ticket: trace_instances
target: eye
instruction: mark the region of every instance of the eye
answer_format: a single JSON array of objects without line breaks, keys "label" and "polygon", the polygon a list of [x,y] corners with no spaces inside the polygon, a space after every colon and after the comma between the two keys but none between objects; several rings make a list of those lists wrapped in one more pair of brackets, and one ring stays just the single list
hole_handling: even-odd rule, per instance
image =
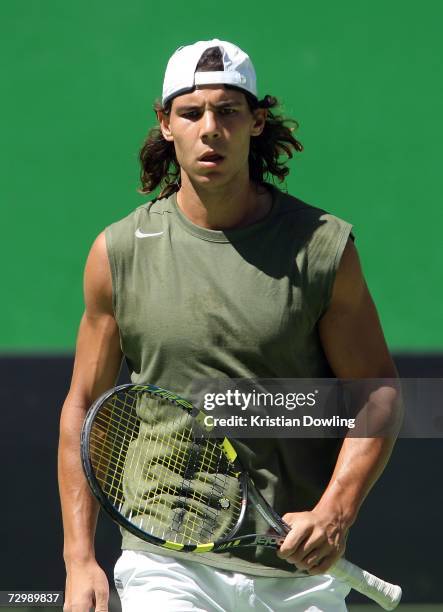
[{"label": "eye", "polygon": [[196,110],[192,110],[194,111],[190,111],[182,113],[181,116],[188,119],[196,119],[200,115],[200,111]]},{"label": "eye", "polygon": [[223,115],[230,115],[235,113],[236,111],[236,109],[228,107],[223,107],[225,108],[220,109],[220,113]]}]

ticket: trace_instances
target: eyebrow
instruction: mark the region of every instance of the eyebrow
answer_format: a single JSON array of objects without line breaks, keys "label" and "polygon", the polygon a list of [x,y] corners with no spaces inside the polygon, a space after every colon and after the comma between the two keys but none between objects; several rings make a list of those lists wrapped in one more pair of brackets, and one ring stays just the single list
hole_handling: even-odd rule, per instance
[{"label": "eyebrow", "polygon": [[[226,101],[224,100],[210,105],[217,108],[239,106],[243,105],[241,101],[233,100],[228,100]],[[199,109],[203,106],[196,103],[192,104],[177,106],[176,111],[184,111],[195,110]]]}]

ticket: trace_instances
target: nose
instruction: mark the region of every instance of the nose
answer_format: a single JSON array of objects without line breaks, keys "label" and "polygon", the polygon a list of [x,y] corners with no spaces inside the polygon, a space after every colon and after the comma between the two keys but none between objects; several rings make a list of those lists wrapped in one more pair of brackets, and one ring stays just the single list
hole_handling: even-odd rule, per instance
[{"label": "nose", "polygon": [[204,113],[201,119],[201,138],[218,138],[220,135],[220,130],[217,121],[215,113],[211,110],[207,109]]}]

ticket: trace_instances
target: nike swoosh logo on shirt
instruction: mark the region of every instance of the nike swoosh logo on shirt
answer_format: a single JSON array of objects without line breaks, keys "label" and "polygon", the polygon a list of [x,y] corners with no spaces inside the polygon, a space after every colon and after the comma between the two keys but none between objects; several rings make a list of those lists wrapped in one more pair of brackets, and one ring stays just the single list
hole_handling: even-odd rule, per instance
[{"label": "nike swoosh logo on shirt", "polygon": [[161,235],[164,233],[163,231],[154,233],[146,233],[142,232],[140,228],[137,228],[136,232],[135,230],[135,236],[138,238],[152,237]]}]

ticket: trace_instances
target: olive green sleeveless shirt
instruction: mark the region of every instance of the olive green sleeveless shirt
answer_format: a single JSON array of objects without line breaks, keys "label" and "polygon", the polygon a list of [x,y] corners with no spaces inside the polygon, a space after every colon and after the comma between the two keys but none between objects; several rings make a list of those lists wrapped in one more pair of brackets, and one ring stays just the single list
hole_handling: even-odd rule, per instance
[{"label": "olive green sleeveless shirt", "polygon": [[[273,204],[267,216],[259,222],[241,229],[218,231],[195,226],[177,207],[176,195],[146,203],[106,230],[107,249],[112,273],[114,312],[120,331],[121,345],[134,383],[151,382],[185,396],[190,393],[192,381],[199,378],[308,378],[334,377],[320,343],[317,324],[329,304],[336,270],[351,230],[349,223],[267,185],[272,192]],[[236,444],[239,455],[267,500],[280,514],[312,509],[330,479],[341,441],[332,439],[247,439]],[[265,576],[293,576],[294,566],[277,558],[275,551],[262,548],[244,549],[229,553],[189,554],[186,558],[224,569]],[[123,549],[142,550],[183,559],[183,553],[156,548],[123,530]],[[262,534],[267,528],[260,516],[248,518],[248,529]]]}]

